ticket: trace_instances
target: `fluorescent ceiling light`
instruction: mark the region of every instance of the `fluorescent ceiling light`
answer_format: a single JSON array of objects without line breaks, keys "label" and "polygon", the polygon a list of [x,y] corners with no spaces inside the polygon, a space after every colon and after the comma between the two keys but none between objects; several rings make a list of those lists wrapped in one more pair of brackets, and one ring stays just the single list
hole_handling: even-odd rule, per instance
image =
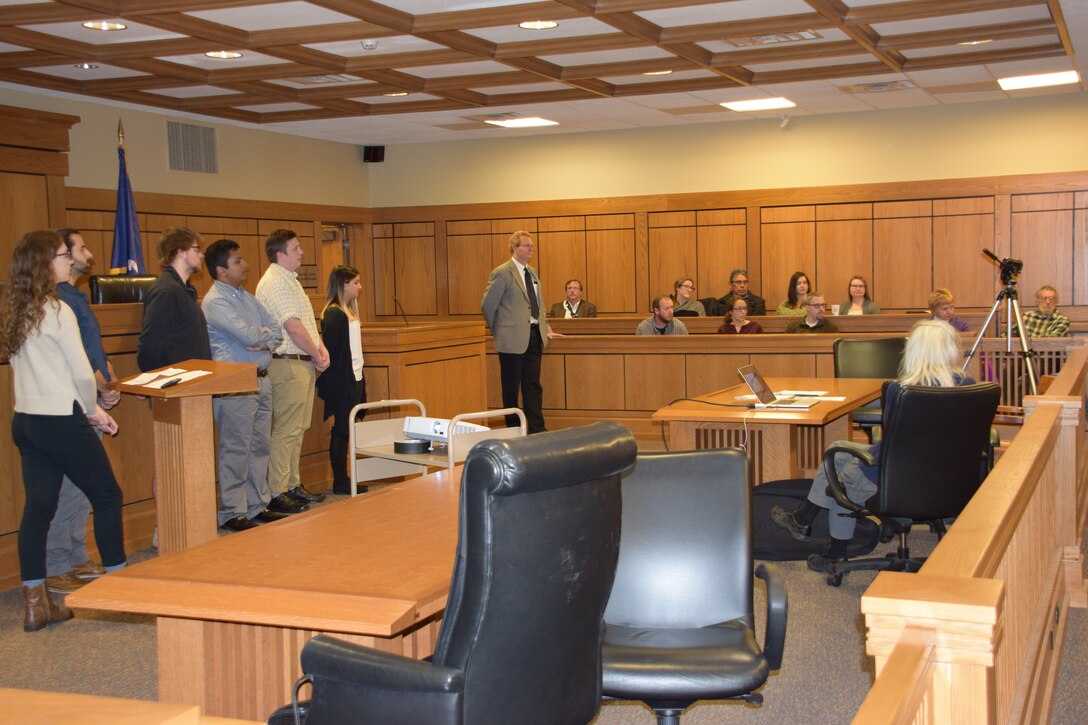
[{"label": "fluorescent ceiling light", "polygon": [[81,24],[84,27],[90,29],[105,31],[117,31],[127,29],[127,27],[124,23],[109,21],[88,21]]},{"label": "fluorescent ceiling light", "polygon": [[243,57],[241,52],[222,50],[220,51],[205,52],[204,56],[215,59],[235,59]]},{"label": "fluorescent ceiling light", "polygon": [[506,128],[526,128],[559,125],[557,122],[537,117],[528,117],[524,118],[502,119],[487,119],[484,123],[500,126]]},{"label": "fluorescent ceiling light", "polygon": [[723,102],[720,105],[730,110],[741,112],[782,109],[795,107],[795,103],[783,97],[776,97],[733,102]]},{"label": "fluorescent ceiling light", "polygon": [[557,27],[558,23],[554,21],[544,20],[536,20],[534,21],[524,21],[519,23],[518,27],[529,30],[540,30],[551,29]]},{"label": "fluorescent ceiling light", "polygon": [[409,96],[408,92],[391,92],[383,93],[383,97],[400,97]]},{"label": "fluorescent ceiling light", "polygon": [[1064,71],[1060,72],[1002,78],[998,80],[1000,87],[1004,90],[1012,90],[1078,83],[1080,79],[1077,71]]},{"label": "fluorescent ceiling light", "polygon": [[659,76],[668,75],[673,73],[673,71],[666,69],[667,70],[649,71],[642,74],[648,76]]}]

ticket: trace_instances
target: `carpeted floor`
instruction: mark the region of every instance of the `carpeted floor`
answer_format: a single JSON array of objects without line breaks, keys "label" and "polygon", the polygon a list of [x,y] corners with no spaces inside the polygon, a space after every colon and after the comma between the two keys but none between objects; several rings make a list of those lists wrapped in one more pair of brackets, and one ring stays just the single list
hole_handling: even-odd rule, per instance
[{"label": "carpeted floor", "polygon": [[[872,682],[872,663],[864,654],[864,632],[859,609],[859,598],[875,575],[865,572],[847,574],[840,589],[827,586],[822,575],[807,571],[803,561],[778,562],[786,580],[790,601],[790,614],[783,668],[763,687],[764,704],[757,708],[740,703],[702,703],[689,710],[682,720],[685,725],[717,723],[847,723],[864,698]],[[156,650],[154,620],[149,617],[80,612],[74,620],[28,635],[21,630],[22,596],[19,588],[0,593],[0,649],[7,665],[0,669],[0,686],[149,699],[156,699]],[[1052,722],[1062,725],[1088,722],[1088,612],[1071,609]],[[595,725],[654,725],[653,712],[638,703],[614,702],[604,704]],[[911,536],[912,550],[923,555],[936,544],[936,536],[920,527]],[[151,551],[133,553],[132,564],[152,556]],[[763,605],[762,590],[757,589],[757,616]],[[894,544],[881,544],[876,552],[887,551]]]}]

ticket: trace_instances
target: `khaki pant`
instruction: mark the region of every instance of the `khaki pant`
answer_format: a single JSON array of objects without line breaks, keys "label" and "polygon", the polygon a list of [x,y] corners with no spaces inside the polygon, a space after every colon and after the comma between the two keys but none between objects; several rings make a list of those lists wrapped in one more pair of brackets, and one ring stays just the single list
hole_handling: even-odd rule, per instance
[{"label": "khaki pant", "polygon": [[269,490],[273,497],[301,484],[299,473],[299,464],[304,435],[311,423],[315,389],[316,374],[312,362],[273,358],[269,368],[269,376],[272,386],[273,419],[270,443],[270,455],[268,477]]}]

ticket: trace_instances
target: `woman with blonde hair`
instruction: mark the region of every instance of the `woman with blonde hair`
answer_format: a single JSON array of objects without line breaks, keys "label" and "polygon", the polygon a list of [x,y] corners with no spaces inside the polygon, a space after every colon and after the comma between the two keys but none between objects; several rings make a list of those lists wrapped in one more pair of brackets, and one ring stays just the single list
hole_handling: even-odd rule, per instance
[{"label": "woman with blonde hair", "polygon": [[[889,418],[897,390],[903,385],[938,387],[953,387],[974,384],[974,380],[960,371],[962,356],[958,334],[945,321],[927,320],[916,324],[908,338],[898,378],[885,387],[883,413],[885,419]],[[826,554],[814,554],[809,557],[808,567],[816,571],[829,571],[830,562],[845,560],[848,544],[853,536],[856,520],[827,492],[828,480],[822,465],[815,477],[806,501],[796,509],[788,511],[778,506],[772,508],[771,517],[775,524],[787,531],[795,540],[804,541],[810,539],[812,522],[822,509],[828,509],[831,544]],[[861,465],[856,458],[846,453],[836,453],[834,460],[835,468],[850,500],[863,505],[877,491],[878,467]],[[864,448],[879,460],[880,442],[867,446],[846,441],[836,441],[832,445]]]},{"label": "woman with blonde hair", "polygon": [[953,295],[947,288],[937,288],[929,295],[928,306],[933,316],[933,319],[947,322],[958,332],[966,332],[970,330],[968,323],[961,318],[955,315],[955,307]]},{"label": "woman with blonde hair", "polygon": [[[329,352],[330,365],[316,380],[316,392],[324,402],[323,420],[333,416],[334,422],[330,434],[329,455],[333,473],[333,492],[339,494],[351,494],[347,459],[351,410],[354,406],[367,401],[365,380],[363,376],[363,356],[357,299],[361,290],[360,271],[350,266],[335,266],[330,274],[327,289],[327,303],[322,314],[322,339]],[[362,493],[367,490],[364,485],[356,489]]]},{"label": "woman with blonde hair", "polygon": [[117,432],[117,422],[98,405],[96,381],[84,349],[74,311],[57,297],[56,285],[69,279],[73,256],[60,236],[50,230],[26,233],[14,248],[8,285],[0,309],[0,357],[8,358],[13,372],[15,397],[12,436],[20,452],[25,501],[18,537],[18,550],[25,603],[24,631],[31,632],[72,617],[72,611],[52,599],[45,584],[47,532],[55,512],[64,475],[85,494],[93,506],[95,537],[106,573],[126,566],[122,527],[122,496],[101,441],[93,429],[109,434]]}]

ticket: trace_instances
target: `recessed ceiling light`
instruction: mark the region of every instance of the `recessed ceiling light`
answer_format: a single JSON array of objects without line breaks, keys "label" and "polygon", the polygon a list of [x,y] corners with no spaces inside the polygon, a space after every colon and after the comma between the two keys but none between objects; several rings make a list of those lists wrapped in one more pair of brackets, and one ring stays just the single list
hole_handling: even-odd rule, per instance
[{"label": "recessed ceiling light", "polygon": [[544,20],[535,20],[533,21],[524,21],[518,24],[518,27],[529,30],[538,30],[551,29],[557,27],[558,23],[554,21]]},{"label": "recessed ceiling light", "polygon": [[86,70],[91,70],[96,69],[100,66],[90,63],[85,62],[74,65],[75,68]]},{"label": "recessed ceiling light", "polygon": [[643,75],[648,76],[660,76],[672,74],[674,72],[671,70],[660,70],[656,71],[643,72]]},{"label": "recessed ceiling light", "polygon": [[363,50],[372,51],[378,49],[379,45],[378,41],[373,39],[366,39],[359,42]]},{"label": "recessed ceiling light", "polygon": [[207,57],[215,59],[235,59],[243,57],[241,52],[221,50],[219,51],[211,51],[204,54]]},{"label": "recessed ceiling light", "polygon": [[998,80],[1000,87],[1004,90],[1012,90],[1070,84],[1079,82],[1080,78],[1076,71],[1065,71],[1059,72],[1003,78]]},{"label": "recessed ceiling light", "polygon": [[795,107],[795,103],[783,97],[775,97],[733,102],[723,102],[720,105],[730,110],[741,112],[790,108]]},{"label": "recessed ceiling light", "polygon": [[542,127],[546,126],[559,125],[557,122],[537,117],[526,117],[524,118],[498,118],[485,120],[486,123],[506,128],[519,128]]},{"label": "recessed ceiling light", "polygon": [[402,97],[407,96],[410,94],[407,92],[389,92],[382,95],[388,97]]},{"label": "recessed ceiling light", "polygon": [[991,43],[993,39],[981,39],[977,40],[967,41],[957,43],[957,45],[962,46],[973,46]]},{"label": "recessed ceiling light", "polygon": [[123,23],[111,21],[88,21],[81,24],[84,27],[90,29],[105,31],[117,31],[127,29],[127,26]]}]

